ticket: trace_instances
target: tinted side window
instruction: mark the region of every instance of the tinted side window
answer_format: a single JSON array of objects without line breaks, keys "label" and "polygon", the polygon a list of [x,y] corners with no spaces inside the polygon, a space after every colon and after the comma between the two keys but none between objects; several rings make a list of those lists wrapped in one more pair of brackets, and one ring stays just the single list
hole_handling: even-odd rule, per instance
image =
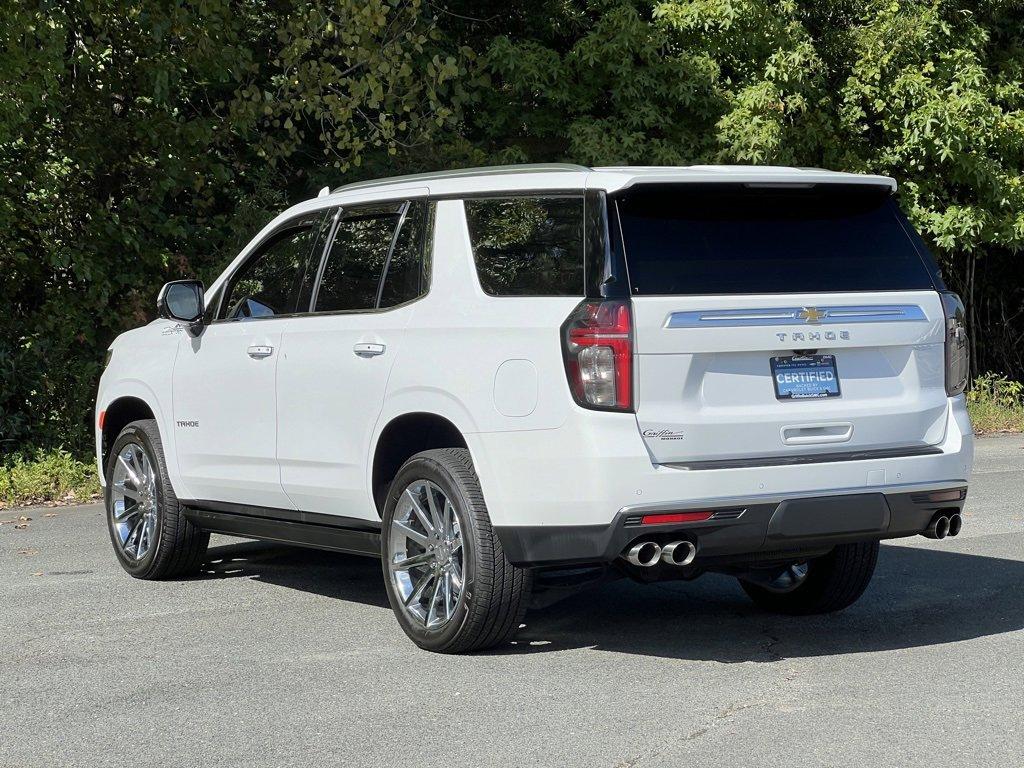
[{"label": "tinted side window", "polygon": [[333,241],[324,266],[315,304],[315,312],[371,309],[375,307],[380,280],[399,218],[400,206],[376,206],[369,208],[344,210],[336,229]]},{"label": "tinted side window", "polygon": [[321,261],[325,246],[331,233],[335,220],[339,214],[339,208],[333,208],[326,212],[317,224],[315,232],[315,238],[311,260],[301,287],[297,302],[298,311],[303,313],[311,310],[311,302],[318,269]]},{"label": "tinted side window", "polygon": [[264,317],[294,313],[305,280],[315,232],[313,226],[307,224],[278,234],[260,249],[259,253],[237,272],[222,304],[222,315],[229,319],[240,319]]},{"label": "tinted side window", "polygon": [[412,201],[409,206],[396,239],[381,290],[381,298],[379,306],[383,308],[394,306],[416,298],[426,292],[428,276],[426,255],[429,247],[428,218],[430,214],[427,204],[421,201]]},{"label": "tinted side window", "polygon": [[481,286],[489,294],[499,296],[529,296],[582,295],[584,291],[583,257],[584,247],[584,208],[582,195],[466,200],[465,205],[470,236]]}]

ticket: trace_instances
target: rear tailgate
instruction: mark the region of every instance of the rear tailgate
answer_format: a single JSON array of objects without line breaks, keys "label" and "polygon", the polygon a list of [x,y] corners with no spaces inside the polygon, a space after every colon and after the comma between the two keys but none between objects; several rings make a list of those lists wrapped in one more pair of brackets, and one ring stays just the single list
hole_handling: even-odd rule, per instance
[{"label": "rear tailgate", "polygon": [[926,450],[943,440],[947,405],[944,375],[944,314],[936,268],[895,206],[888,189],[842,185],[650,185],[625,191],[612,202],[628,269],[632,297],[637,380],[635,403],[638,425],[654,461],[704,468],[760,461],[770,465],[828,454],[869,455]]},{"label": "rear tailgate", "polygon": [[[944,320],[940,298],[934,290],[871,296],[860,294],[832,294],[823,305],[820,296],[792,295],[709,297],[645,297],[633,299],[637,362],[637,420],[651,455],[658,463],[694,463],[693,467],[710,466],[732,459],[760,459],[935,445],[943,440],[947,402],[944,384]],[[794,351],[811,349],[818,355],[833,355],[840,395],[831,397],[779,399],[773,379],[771,358],[793,357]],[[808,306],[832,315],[813,325],[800,318]]]}]

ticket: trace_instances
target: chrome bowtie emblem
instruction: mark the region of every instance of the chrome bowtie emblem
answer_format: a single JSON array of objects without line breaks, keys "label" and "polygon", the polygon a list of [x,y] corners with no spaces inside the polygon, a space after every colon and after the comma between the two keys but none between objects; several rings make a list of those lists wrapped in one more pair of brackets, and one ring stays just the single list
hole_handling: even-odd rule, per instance
[{"label": "chrome bowtie emblem", "polygon": [[797,319],[803,320],[808,323],[817,324],[828,315],[827,311],[820,311],[814,307],[805,307],[796,315]]}]

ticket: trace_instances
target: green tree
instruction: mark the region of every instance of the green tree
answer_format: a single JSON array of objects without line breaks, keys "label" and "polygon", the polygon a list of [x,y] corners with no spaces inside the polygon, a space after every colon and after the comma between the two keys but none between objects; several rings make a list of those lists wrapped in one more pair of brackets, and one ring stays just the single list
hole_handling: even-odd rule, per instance
[{"label": "green tree", "polygon": [[373,172],[387,172],[393,155],[425,145],[434,133],[452,129],[458,103],[459,50],[449,54],[436,43],[435,22],[418,1],[302,3],[156,2],[123,3],[89,0],[77,3],[5,4],[0,39],[0,173],[9,181],[0,200],[0,289],[8,304],[0,319],[0,448],[8,452],[23,443],[62,444],[83,453],[90,445],[91,403],[107,343],[118,333],[150,319],[157,290],[164,280],[191,275],[210,278],[269,215],[370,157]]},{"label": "green tree", "polygon": [[594,164],[741,163],[817,166],[893,175],[900,181],[902,204],[941,260],[952,287],[964,294],[972,319],[974,369],[1024,372],[1024,289],[1018,257],[1024,232],[1022,98],[1024,4],[1011,2],[974,3],[933,1],[664,0],[652,3],[607,0],[575,4],[547,37],[499,35],[488,46],[481,64],[497,86],[467,128],[475,143],[513,157],[537,160],[570,159]]},{"label": "green tree", "polygon": [[1024,234],[1022,98],[1024,4],[1007,0],[531,0],[511,6],[491,0],[329,0],[53,1],[31,4],[8,1],[0,8],[0,215],[0,287],[6,303],[0,314],[0,451],[62,444],[82,455],[90,449],[91,405],[106,346],[115,335],[150,318],[160,283],[192,274],[209,280],[268,217],[326,184],[432,168],[510,161],[570,161],[591,164],[774,163],[887,173],[899,179],[903,205],[942,261],[951,286],[964,295],[973,320],[975,368],[1024,376],[1024,285],[1018,260]]}]

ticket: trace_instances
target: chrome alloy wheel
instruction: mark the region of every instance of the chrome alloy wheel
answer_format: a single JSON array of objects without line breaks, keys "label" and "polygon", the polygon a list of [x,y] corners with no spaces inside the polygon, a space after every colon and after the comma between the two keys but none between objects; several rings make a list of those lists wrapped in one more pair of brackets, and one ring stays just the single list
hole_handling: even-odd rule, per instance
[{"label": "chrome alloy wheel", "polygon": [[405,614],[415,622],[428,629],[436,629],[446,624],[454,614],[463,591],[464,553],[461,530],[455,508],[442,490],[429,480],[417,480],[407,486],[397,501],[389,532],[388,547],[389,573]]},{"label": "chrome alloy wheel", "polygon": [[143,446],[133,441],[124,445],[118,455],[113,471],[110,494],[111,513],[117,543],[122,553],[131,560],[139,561],[147,555],[155,543],[156,537],[158,494],[155,467]]}]

